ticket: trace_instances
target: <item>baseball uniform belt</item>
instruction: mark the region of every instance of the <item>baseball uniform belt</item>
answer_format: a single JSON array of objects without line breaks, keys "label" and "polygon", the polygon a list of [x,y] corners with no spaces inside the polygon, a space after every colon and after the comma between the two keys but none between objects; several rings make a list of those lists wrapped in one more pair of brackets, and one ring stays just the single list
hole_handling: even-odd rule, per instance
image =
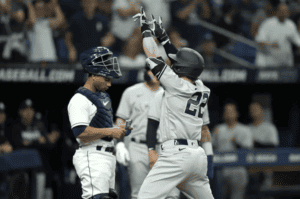
[{"label": "baseball uniform belt", "polygon": [[[103,150],[102,147],[103,149],[103,146],[79,146],[79,148],[89,148],[93,147],[91,148],[95,147],[97,151],[98,150],[100,151]],[[104,147],[104,149],[105,152],[109,152],[113,153],[114,151],[114,147]]]},{"label": "baseball uniform belt", "polygon": [[138,140],[134,138],[131,138],[131,141],[139,143],[146,144],[147,142],[143,140]]},{"label": "baseball uniform belt", "polygon": [[175,139],[174,141],[174,145],[192,145],[190,144],[194,145],[195,141],[197,141],[195,142],[199,145],[197,146],[200,146],[200,141],[199,140],[193,140],[179,139]]},{"label": "baseball uniform belt", "polygon": [[179,139],[173,139],[175,140],[170,140],[163,142],[163,144],[161,146],[162,149],[166,148],[170,148],[178,145],[186,145],[192,147],[196,147],[200,146],[200,142],[199,140],[195,140]]},{"label": "baseball uniform belt", "polygon": [[[114,152],[114,147],[106,147],[105,150],[107,152]],[[104,147],[102,146],[97,146],[96,149],[100,151],[102,151],[100,150]]]}]

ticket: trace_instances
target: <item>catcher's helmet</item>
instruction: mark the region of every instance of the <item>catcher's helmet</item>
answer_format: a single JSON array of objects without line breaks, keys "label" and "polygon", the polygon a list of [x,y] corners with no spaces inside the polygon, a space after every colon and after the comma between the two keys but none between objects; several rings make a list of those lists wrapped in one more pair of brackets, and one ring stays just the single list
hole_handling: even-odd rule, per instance
[{"label": "catcher's helmet", "polygon": [[113,57],[113,54],[108,48],[99,46],[101,47],[95,47],[87,50],[82,53],[81,53],[79,58],[85,72],[95,75],[100,75],[105,77],[114,78],[118,78],[122,76],[118,62],[118,61],[117,57]]},{"label": "catcher's helmet", "polygon": [[200,75],[202,72],[204,68],[204,60],[202,56],[196,51],[190,48],[184,47],[178,51],[176,55],[174,54],[169,54],[170,58],[174,60],[175,62],[172,66],[173,71],[180,76],[185,76],[192,79],[197,79]]}]

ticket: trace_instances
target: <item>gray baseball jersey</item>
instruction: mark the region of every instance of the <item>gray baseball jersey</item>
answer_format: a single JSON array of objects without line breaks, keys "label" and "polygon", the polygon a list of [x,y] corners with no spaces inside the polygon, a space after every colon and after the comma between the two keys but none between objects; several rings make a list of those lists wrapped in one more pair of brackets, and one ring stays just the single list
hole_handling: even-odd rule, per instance
[{"label": "gray baseball jersey", "polygon": [[[167,65],[166,65],[155,74],[164,88],[164,92],[160,92],[155,96],[155,100],[162,101],[149,110],[148,118],[160,121],[159,126],[160,132],[162,139],[162,150],[156,162],[145,179],[138,195],[138,199],[166,198],[167,194],[177,185],[180,189],[194,198],[202,198],[213,199],[207,175],[207,157],[203,148],[198,146],[198,142],[201,138],[202,126],[208,124],[209,120],[207,107],[207,103],[210,93],[210,89],[205,86],[201,80],[195,81],[195,84],[181,78]],[[174,139],[188,139],[189,145],[174,145]]]},{"label": "gray baseball jersey", "polygon": [[279,143],[278,131],[274,124],[268,122],[264,122],[258,126],[256,126],[252,124],[249,125],[250,130],[251,130],[254,141],[259,143],[262,144],[272,144],[278,147]]},{"label": "gray baseball jersey", "polygon": [[207,106],[207,101],[209,97],[210,93],[210,89],[205,86],[201,80],[198,80],[193,84],[185,80],[178,77],[169,66],[166,66],[165,70],[159,75],[160,81],[164,87],[165,90],[161,105],[161,109],[156,110],[161,110],[160,117],[160,133],[162,137],[162,141],[177,139],[182,139],[201,140],[201,134],[202,126],[209,123],[209,118]]},{"label": "gray baseball jersey", "polygon": [[240,123],[239,123],[233,128],[228,128],[227,124],[223,123],[216,126],[212,137],[212,141],[213,145],[217,151],[224,152],[235,151],[237,148],[235,143],[246,149],[252,149],[253,147],[253,141],[252,134],[249,127]]},{"label": "gray baseball jersey", "polygon": [[[148,112],[154,109],[154,106],[160,106],[160,100],[157,101],[156,97],[158,93],[163,93],[163,90],[161,86],[157,91],[152,91],[143,83],[139,83],[126,89],[123,94],[117,111],[116,116],[123,119],[132,119],[132,124],[133,130],[129,137],[133,137],[138,140],[146,140],[147,124],[147,120]],[[131,198],[136,199],[141,186],[144,180],[150,171],[149,164],[148,149],[146,144],[143,144],[129,141],[129,145],[128,148],[130,156],[129,169],[129,173],[131,188]],[[180,193],[178,189],[175,188],[167,195],[174,199],[178,198]],[[160,133],[159,128],[157,132],[157,137],[158,143],[161,142],[160,137]],[[160,153],[160,145],[157,143],[156,148],[157,153]]]},{"label": "gray baseball jersey", "polygon": [[[249,149],[253,148],[253,139],[251,133],[250,128],[243,124],[239,123],[233,128],[228,128],[227,124],[224,123],[217,126],[214,131],[212,138],[212,142],[217,151],[224,152],[228,152],[237,150],[237,144],[245,149]],[[238,167],[231,167],[223,167],[222,172],[221,170],[223,189],[223,196],[226,197],[226,193],[230,192],[230,198],[235,199],[244,198],[247,184],[248,184],[248,173],[246,168],[242,166]]]},{"label": "gray baseball jersey", "polygon": [[132,120],[132,125],[133,129],[130,135],[130,137],[132,137],[136,138],[140,140],[146,140],[147,121],[147,117],[149,108],[150,101],[153,100],[153,96],[158,92],[164,89],[161,87],[156,91],[152,91],[147,87],[146,87],[145,83],[139,83],[126,89],[123,94],[121,98],[121,100],[116,113],[116,116],[125,120],[130,119]]}]

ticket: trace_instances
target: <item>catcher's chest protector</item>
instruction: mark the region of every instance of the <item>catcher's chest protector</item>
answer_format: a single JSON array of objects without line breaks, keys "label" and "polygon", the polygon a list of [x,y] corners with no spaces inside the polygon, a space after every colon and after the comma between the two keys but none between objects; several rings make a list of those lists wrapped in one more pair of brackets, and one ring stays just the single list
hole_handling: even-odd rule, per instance
[{"label": "catcher's chest protector", "polygon": [[[101,92],[97,93],[92,92],[86,88],[85,87],[81,87],[75,92],[81,94],[85,96],[97,107],[97,111],[95,115],[89,125],[89,126],[97,128],[109,128],[113,127],[113,112],[109,95],[105,92]],[[105,137],[101,139],[108,141],[110,141],[114,138]]]}]

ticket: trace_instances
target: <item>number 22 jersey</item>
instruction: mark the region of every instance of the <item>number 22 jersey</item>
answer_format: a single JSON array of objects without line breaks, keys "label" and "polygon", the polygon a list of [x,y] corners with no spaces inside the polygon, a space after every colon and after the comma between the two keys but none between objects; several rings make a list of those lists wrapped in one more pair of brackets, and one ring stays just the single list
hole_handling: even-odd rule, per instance
[{"label": "number 22 jersey", "polygon": [[159,114],[161,137],[162,141],[177,139],[182,139],[201,140],[201,134],[202,126],[210,123],[207,104],[210,94],[210,89],[204,85],[201,80],[196,80],[194,84],[178,77],[178,76],[167,64],[160,70],[152,70],[159,80],[164,88],[165,92],[156,93],[163,95],[161,99],[161,105],[157,104],[154,111],[156,115]]}]

